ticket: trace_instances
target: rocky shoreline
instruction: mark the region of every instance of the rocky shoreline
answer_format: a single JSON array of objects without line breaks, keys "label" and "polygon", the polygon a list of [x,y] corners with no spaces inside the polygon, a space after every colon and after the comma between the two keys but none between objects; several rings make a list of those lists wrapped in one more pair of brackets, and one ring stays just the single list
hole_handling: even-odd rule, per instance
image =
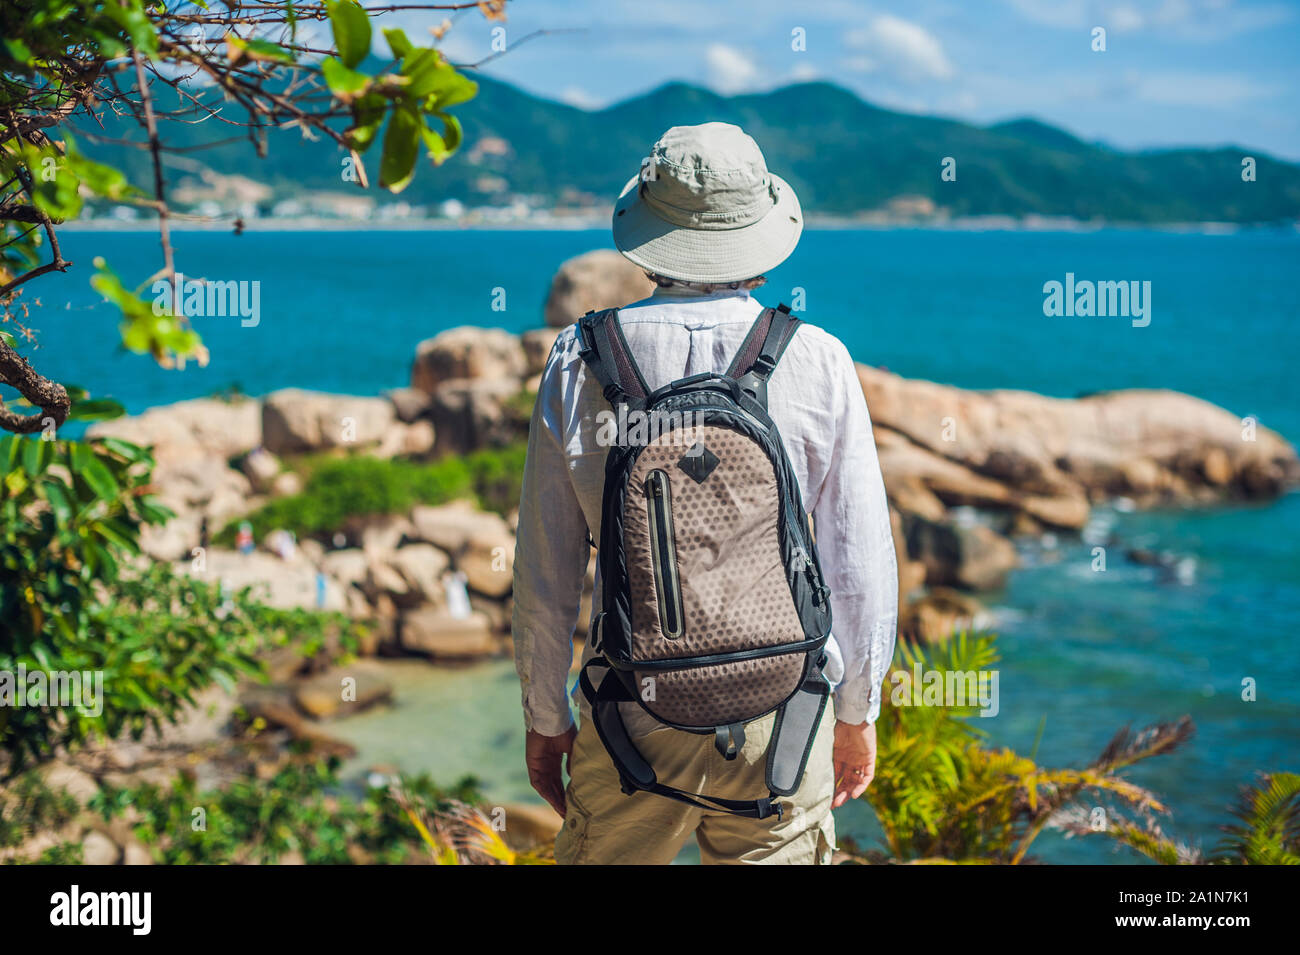
[{"label": "rocky shoreline", "polygon": [[[858,365],[888,493],[900,572],[901,628],[909,636],[938,640],[979,612],[973,595],[999,588],[1018,561],[1014,538],[1084,528],[1093,506],[1113,500],[1135,508],[1202,506],[1222,501],[1272,499],[1300,483],[1300,466],[1294,449],[1279,435],[1198,398],[1166,390],[1123,390],[1067,400],[1011,390],[969,391]],[[287,388],[258,399],[186,401],[92,427],[91,436],[110,435],[155,447],[158,496],[178,514],[167,527],[143,540],[146,554],[187,568],[202,537],[275,498],[299,493],[302,479],[287,463],[302,455],[355,454],[431,461],[515,442],[525,436],[531,396],[552,342],[573,314],[642,298],[650,289],[643,275],[614,252],[592,252],[565,263],[553,281],[543,327],[520,335],[468,326],[449,330],[416,346],[409,385],[376,397],[332,395]],[[467,659],[507,652],[514,516],[481,511],[466,501],[351,519],[328,540],[299,540],[293,558],[206,548],[206,572],[233,588],[263,582],[273,606],[330,609],[380,621],[370,653],[417,653],[441,660]],[[467,613],[448,610],[445,575],[462,574],[471,606]],[[579,637],[584,635],[592,575],[590,562]]]},{"label": "rocky shoreline", "polygon": [[[271,607],[335,611],[367,624],[355,659],[342,664],[285,647],[266,657],[270,683],[245,682],[233,696],[216,687],[202,694],[183,722],[138,742],[122,741],[59,757],[40,771],[84,805],[102,786],[164,781],[180,769],[215,787],[249,773],[266,778],[288,758],[284,742],[297,739],[319,753],[350,756],[351,748],[330,736],[328,721],[389,700],[394,692],[381,658],[412,655],[446,666],[509,654],[515,515],[508,505],[494,512],[467,498],[385,512],[347,507],[340,525],[296,539],[271,531],[240,547],[221,546],[232,526],[275,503],[301,498],[319,461],[368,459],[435,465],[491,449],[519,448],[539,374],[560,327],[588,309],[640,300],[651,290],[643,275],[614,253],[593,252],[565,263],[553,282],[543,327],[518,335],[495,329],[454,328],[416,345],[409,384],[380,396],[347,396],[288,389],[264,396],[189,400],[92,426],[88,437],[116,437],[154,448],[156,494],[177,515],[163,528],[148,528],[141,541],[145,557],[236,590],[252,585]],[[974,392],[858,366],[859,377],[873,420],[899,563],[900,631],[912,640],[935,641],[983,619],[979,594],[1000,588],[1019,560],[1018,540],[1081,532],[1094,508],[1200,507],[1228,501],[1273,499],[1300,484],[1300,459],[1281,436],[1195,397],[1170,391],[1126,390],[1063,400],[1020,391]],[[115,829],[83,819],[76,832],[42,833],[4,857],[32,857],[52,841],[81,840],[87,861],[145,862],[149,855],[121,824]],[[513,829],[540,843],[552,837],[561,820],[544,806],[507,806]],[[252,758],[231,749],[232,728],[252,721],[269,728],[271,744]],[[587,635],[595,554],[589,560],[574,655]],[[1158,563],[1159,554],[1129,549],[1127,560]]]}]

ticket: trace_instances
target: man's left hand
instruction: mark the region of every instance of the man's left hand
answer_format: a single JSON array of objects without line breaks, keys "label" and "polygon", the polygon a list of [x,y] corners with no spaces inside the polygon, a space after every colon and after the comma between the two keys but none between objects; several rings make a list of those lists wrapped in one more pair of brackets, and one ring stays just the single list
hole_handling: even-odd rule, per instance
[{"label": "man's left hand", "polygon": [[833,758],[835,785],[832,808],[838,808],[850,799],[856,799],[865,792],[874,776],[876,757],[876,731],[874,723],[852,724],[837,720],[834,727]]}]

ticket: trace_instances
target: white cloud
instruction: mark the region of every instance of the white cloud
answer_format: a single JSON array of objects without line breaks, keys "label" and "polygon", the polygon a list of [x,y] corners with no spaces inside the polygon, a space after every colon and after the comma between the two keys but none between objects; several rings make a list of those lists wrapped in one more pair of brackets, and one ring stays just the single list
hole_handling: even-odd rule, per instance
[{"label": "white cloud", "polygon": [[736,93],[752,88],[759,78],[760,74],[752,59],[733,47],[719,43],[713,43],[706,49],[705,58],[710,84],[718,92],[726,94]]},{"label": "white cloud", "polygon": [[1216,74],[1165,72],[1139,77],[1134,82],[1136,97],[1142,101],[1161,105],[1212,108],[1230,108],[1249,104],[1274,96],[1277,90],[1240,74]]},{"label": "white cloud", "polygon": [[1113,9],[1110,13],[1108,21],[1111,30],[1120,33],[1129,32],[1141,29],[1145,22],[1143,15],[1137,10],[1130,6],[1120,6]]},{"label": "white cloud", "polygon": [[580,86],[568,86],[559,93],[557,98],[564,103],[586,110],[595,110],[604,105],[598,98]]},{"label": "white cloud", "polygon": [[1291,19],[1294,12],[1282,3],[1264,3],[1247,6],[1231,0],[1125,0],[1119,3],[1108,0],[1005,0],[1024,19],[1040,25],[1061,29],[1081,30],[1102,26],[1117,33],[1150,30],[1199,41],[1212,40],[1273,26]]},{"label": "white cloud", "polygon": [[867,26],[851,31],[845,38],[846,46],[860,52],[847,60],[851,68],[869,72],[885,69],[895,73],[900,79],[911,81],[951,78],[955,72],[938,39],[918,24],[887,14],[883,14],[874,18]]}]

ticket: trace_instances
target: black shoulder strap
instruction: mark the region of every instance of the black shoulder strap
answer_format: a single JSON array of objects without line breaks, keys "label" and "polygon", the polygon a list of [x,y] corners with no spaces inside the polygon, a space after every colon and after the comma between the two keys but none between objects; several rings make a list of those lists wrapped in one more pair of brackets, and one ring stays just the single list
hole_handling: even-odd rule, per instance
[{"label": "black shoulder strap", "polygon": [[602,386],[604,396],[611,404],[626,403],[634,406],[643,404],[649,390],[628,346],[618,319],[618,310],[610,308],[599,312],[590,311],[578,321],[579,355]]},{"label": "black shoulder strap", "polygon": [[742,389],[749,392],[766,408],[766,384],[802,320],[791,315],[789,307],[782,303],[776,309],[766,308],[756,319],[726,373],[741,383]]},{"label": "black shoulder strap", "polygon": [[580,672],[580,685],[590,704],[595,727],[618,772],[623,793],[630,795],[638,791],[645,791],[715,812],[724,812],[756,819],[764,819],[774,815],[782,817],[782,808],[775,800],[774,795],[753,800],[734,800],[683,791],[658,782],[655,772],[633,743],[619,711],[619,702],[632,702],[632,696],[621,680],[611,671],[602,679],[598,690],[592,683],[588,670],[595,665],[609,669],[609,664],[599,657],[592,657]]},{"label": "black shoulder strap", "polygon": [[[591,706],[594,725],[619,774],[622,790],[629,795],[641,790],[709,810],[758,819],[784,815],[777,797],[794,795],[801,781],[831,688],[822,674],[822,656],[810,667],[799,690],[779,709],[769,746],[766,773],[769,796],[751,800],[734,800],[687,792],[659,783],[653,769],[633,744],[619,710],[619,702],[633,702],[630,691],[601,657],[592,657],[580,672],[580,685]],[[731,760],[745,737],[739,724],[716,728],[715,744],[724,757]],[[594,666],[609,670],[597,689],[588,672]]]}]

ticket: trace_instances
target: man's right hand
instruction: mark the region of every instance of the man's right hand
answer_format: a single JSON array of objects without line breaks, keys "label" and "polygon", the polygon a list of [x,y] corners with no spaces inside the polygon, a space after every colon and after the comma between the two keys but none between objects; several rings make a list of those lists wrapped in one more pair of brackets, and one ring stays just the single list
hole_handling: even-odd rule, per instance
[{"label": "man's right hand", "polygon": [[838,808],[851,799],[856,799],[864,793],[874,777],[877,751],[876,729],[874,723],[851,724],[837,720],[834,727],[833,760],[835,783],[832,808]]},{"label": "man's right hand", "polygon": [[566,813],[565,789],[562,773],[563,760],[570,757],[573,744],[576,737],[576,727],[571,725],[566,732],[558,736],[546,736],[530,729],[526,734],[526,763],[531,784],[538,794],[562,816]]}]

